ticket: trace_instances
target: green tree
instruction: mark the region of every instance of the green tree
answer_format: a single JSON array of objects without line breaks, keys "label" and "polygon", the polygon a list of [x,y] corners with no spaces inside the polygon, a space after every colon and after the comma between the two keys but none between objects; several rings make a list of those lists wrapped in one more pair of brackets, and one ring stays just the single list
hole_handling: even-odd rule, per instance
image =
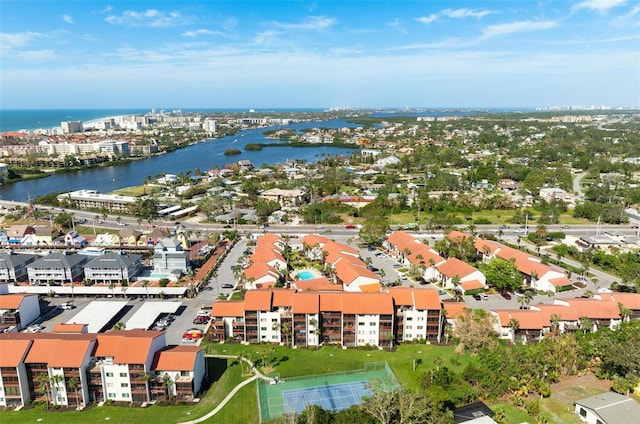
[{"label": "green tree", "polygon": [[514,261],[510,261],[497,257],[493,257],[488,264],[481,264],[480,268],[485,275],[488,283],[501,292],[512,291],[518,289],[522,284],[522,277],[516,266]]}]

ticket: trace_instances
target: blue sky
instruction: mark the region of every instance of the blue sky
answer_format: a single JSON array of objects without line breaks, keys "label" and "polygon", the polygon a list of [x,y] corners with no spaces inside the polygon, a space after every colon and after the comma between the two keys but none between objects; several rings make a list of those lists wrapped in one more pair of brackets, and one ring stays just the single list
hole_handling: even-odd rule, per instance
[{"label": "blue sky", "polygon": [[0,5],[0,108],[114,108],[118,107],[171,108],[400,107],[530,107],[558,105],[640,106],[640,3],[634,0],[516,1],[319,1],[110,1],[51,1],[1,0]]}]

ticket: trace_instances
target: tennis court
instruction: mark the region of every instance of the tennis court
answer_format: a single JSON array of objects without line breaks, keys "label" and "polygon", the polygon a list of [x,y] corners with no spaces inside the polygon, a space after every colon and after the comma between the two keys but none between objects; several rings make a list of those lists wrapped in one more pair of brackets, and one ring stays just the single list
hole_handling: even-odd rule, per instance
[{"label": "tennis court", "polygon": [[371,395],[367,382],[376,379],[386,384],[398,384],[387,363],[368,363],[365,369],[334,374],[330,374],[292,378],[281,380],[276,384],[271,384],[262,380],[258,380],[258,393],[261,422],[271,420],[279,417],[285,413],[300,413],[308,406],[314,404],[319,406],[326,410],[337,411],[359,404],[362,398]]}]

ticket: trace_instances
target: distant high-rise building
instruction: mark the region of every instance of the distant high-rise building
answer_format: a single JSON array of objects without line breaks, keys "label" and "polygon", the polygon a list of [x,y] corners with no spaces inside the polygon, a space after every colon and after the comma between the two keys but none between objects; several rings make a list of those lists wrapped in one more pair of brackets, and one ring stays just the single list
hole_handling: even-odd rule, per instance
[{"label": "distant high-rise building", "polygon": [[209,119],[205,119],[203,125],[203,129],[208,132],[212,134],[216,133],[217,131],[217,120]]},{"label": "distant high-rise building", "polygon": [[83,132],[83,123],[80,121],[67,121],[65,122],[61,122],[61,126],[63,133],[64,134],[79,133]]}]

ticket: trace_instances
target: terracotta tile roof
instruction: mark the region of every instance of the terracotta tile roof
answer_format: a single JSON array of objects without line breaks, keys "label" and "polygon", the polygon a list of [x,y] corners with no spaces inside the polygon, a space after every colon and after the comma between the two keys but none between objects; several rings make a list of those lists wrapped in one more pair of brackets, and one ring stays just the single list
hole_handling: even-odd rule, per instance
[{"label": "terracotta tile roof", "polygon": [[256,243],[259,245],[271,245],[284,244],[284,242],[283,238],[273,233],[267,233],[257,238]]},{"label": "terracotta tile roof", "polygon": [[0,339],[0,367],[15,368],[23,361],[32,343],[31,340],[11,339]]},{"label": "terracotta tile roof", "polygon": [[324,312],[331,312],[342,311],[342,293],[320,293],[320,310]]},{"label": "terracotta tile roof", "polygon": [[585,317],[591,319],[621,319],[619,308],[617,303],[599,300],[597,299],[567,299],[565,300],[569,305],[569,307],[575,309],[579,317]]},{"label": "terracotta tile roof", "polygon": [[251,254],[250,259],[255,263],[261,262],[266,263],[274,260],[278,260],[287,263],[283,257],[278,250],[270,246],[265,245],[257,247],[253,253]]},{"label": "terracotta tile roof", "polygon": [[551,320],[551,316],[555,314],[559,316],[561,321],[578,321],[580,317],[578,314],[577,310],[567,306],[561,305],[557,305],[542,304],[538,305],[533,306],[537,308],[549,315],[549,319]]},{"label": "terracotta tile roof", "polygon": [[211,314],[214,317],[243,317],[245,308],[245,301],[214,301]]},{"label": "terracotta tile roof", "polygon": [[[404,253],[405,249],[409,250],[408,260],[415,265],[422,265],[426,267],[430,267],[431,261],[435,264],[442,262],[444,259],[436,252],[424,243],[416,239],[412,236],[402,231],[398,231],[391,234],[387,239],[389,243],[396,247],[399,251]],[[419,255],[422,259],[418,258]]]},{"label": "terracotta tile roof", "polygon": [[303,243],[311,247],[317,244],[321,246],[325,244],[331,240],[327,238],[316,234],[309,234],[303,238],[302,243]]},{"label": "terracotta tile roof", "polygon": [[636,311],[640,310],[640,294],[634,293],[624,293],[616,292],[611,294],[611,296],[615,302],[621,302],[625,308]]},{"label": "terracotta tile roof", "polygon": [[292,310],[294,314],[317,314],[320,309],[320,296],[318,293],[298,292],[293,298],[293,303]]},{"label": "terracotta tile roof", "polygon": [[469,305],[463,302],[443,302],[442,305],[445,312],[445,316],[449,319],[454,319],[460,316],[465,316],[465,310],[470,310]]},{"label": "terracotta tile roof", "polygon": [[245,311],[270,311],[272,308],[271,302],[272,300],[272,290],[248,290],[245,295],[245,301],[244,299],[245,307]]},{"label": "terracotta tile roof", "polygon": [[392,296],[388,293],[343,293],[338,296],[342,296],[343,306],[342,312],[346,314],[373,314],[371,315],[383,314],[390,315],[394,313],[393,300]]},{"label": "terracotta tile roof", "polygon": [[381,284],[379,283],[369,283],[371,284],[366,284],[360,285],[360,291],[363,292],[379,292],[381,288]]},{"label": "terracotta tile roof", "polygon": [[124,330],[120,331],[112,331],[97,335],[98,342],[94,354],[97,357],[113,357],[114,363],[121,364],[141,364],[145,363],[151,352],[150,351],[154,338],[159,337],[164,337],[164,333],[160,331],[140,330]]},{"label": "terracotta tile roof", "polygon": [[90,355],[94,342],[93,340],[60,340],[57,344],[54,351],[52,351],[48,363],[48,367],[65,368],[80,368],[82,365],[86,357]]},{"label": "terracotta tile roof", "polygon": [[463,241],[469,237],[470,236],[466,234],[456,230],[452,230],[447,234],[447,238],[453,242],[459,243]]},{"label": "terracotta tile roof", "polygon": [[414,307],[418,310],[440,310],[442,307],[437,290],[426,288],[393,287],[394,288],[389,288],[389,293],[393,297],[395,305],[402,306],[409,306]]},{"label": "terracotta tile roof", "polygon": [[267,289],[274,288],[275,286],[275,282],[271,281],[272,282],[267,282],[259,283],[255,284],[257,290],[258,289]]},{"label": "terracotta tile roof", "polygon": [[424,288],[417,288],[413,290],[414,303],[417,310],[440,310],[442,306],[437,290]]},{"label": "terracotta tile roof", "polygon": [[498,316],[499,322],[502,327],[509,327],[509,323],[510,319],[516,319],[519,324],[518,329],[523,330],[541,330],[544,328],[549,328],[551,325],[548,313],[532,310],[509,309],[505,310],[493,310]]},{"label": "terracotta tile roof", "polygon": [[278,278],[278,274],[274,268],[262,262],[255,262],[249,267],[244,269],[244,273],[247,279],[253,279],[257,280],[262,278],[266,276],[276,279]]},{"label": "terracotta tile roof", "polygon": [[291,307],[292,303],[293,295],[295,294],[295,290],[281,288],[279,289],[273,289],[273,296],[272,305],[275,307]]},{"label": "terracotta tile roof", "polygon": [[340,260],[333,265],[335,269],[335,273],[339,280],[346,285],[349,285],[359,278],[362,277],[368,278],[379,282],[379,277],[374,273],[367,268],[363,261],[361,267],[345,260]]},{"label": "terracotta tile roof", "polygon": [[401,306],[413,306],[414,304],[412,289],[408,287],[393,287],[388,289],[388,291],[392,296],[396,305]]},{"label": "terracotta tile roof", "polygon": [[76,323],[69,324],[63,323],[59,323],[52,328],[52,333],[75,333],[79,334],[83,333],[87,326],[87,324],[74,324]]},{"label": "terracotta tile roof", "polygon": [[24,299],[28,296],[36,296],[38,295],[20,294],[7,294],[0,296],[0,309],[7,310],[17,310]]},{"label": "terracotta tile roof", "polygon": [[316,278],[307,280],[297,280],[292,283],[292,286],[296,288],[299,291],[309,291],[307,290],[317,291],[319,287],[325,285],[329,285],[330,281],[325,277]]},{"label": "terracotta tile roof", "polygon": [[481,281],[477,280],[473,279],[475,280],[464,281],[460,283],[460,286],[466,291],[480,289],[485,287],[482,283]]},{"label": "terracotta tile roof", "polygon": [[478,271],[476,268],[454,257],[451,257],[441,264],[436,266],[439,272],[449,278],[453,278],[457,275],[458,277],[463,278],[473,273]]},{"label": "terracotta tile roof", "polygon": [[158,371],[193,371],[198,355],[198,353],[202,351],[202,348],[195,346],[171,346],[155,353],[151,369]]},{"label": "terracotta tile roof", "polygon": [[60,341],[57,339],[35,339],[25,359],[24,363],[48,363],[51,357],[51,353],[55,350],[57,345]]},{"label": "terracotta tile roof", "polygon": [[549,283],[550,282],[556,287],[572,286],[573,284],[571,280],[569,278],[565,277],[561,277],[557,278],[549,279]]},{"label": "terracotta tile roof", "polygon": [[496,250],[502,247],[502,245],[498,243],[489,240],[485,240],[480,238],[476,238],[474,242],[474,246],[475,246],[477,252],[484,254],[485,247],[489,248],[488,249],[488,254],[492,255],[493,254],[494,254]]},{"label": "terracotta tile roof", "polygon": [[332,292],[339,291],[343,291],[342,285],[338,284],[323,284],[325,285],[320,285],[318,288],[318,292],[325,292],[329,291]]}]

